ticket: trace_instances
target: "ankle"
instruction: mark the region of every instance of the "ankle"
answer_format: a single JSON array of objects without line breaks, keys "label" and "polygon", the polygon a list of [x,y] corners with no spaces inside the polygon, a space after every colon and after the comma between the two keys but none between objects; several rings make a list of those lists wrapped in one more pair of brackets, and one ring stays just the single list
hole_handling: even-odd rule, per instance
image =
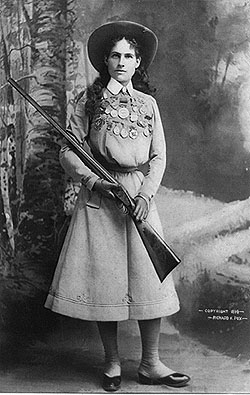
[{"label": "ankle", "polygon": [[110,377],[120,376],[121,374],[121,368],[120,361],[106,361],[104,367],[104,374]]},{"label": "ankle", "polygon": [[174,373],[174,371],[165,365],[159,360],[157,361],[142,361],[138,369],[138,373],[139,373],[147,377],[154,378],[159,378],[164,377],[173,373]]}]

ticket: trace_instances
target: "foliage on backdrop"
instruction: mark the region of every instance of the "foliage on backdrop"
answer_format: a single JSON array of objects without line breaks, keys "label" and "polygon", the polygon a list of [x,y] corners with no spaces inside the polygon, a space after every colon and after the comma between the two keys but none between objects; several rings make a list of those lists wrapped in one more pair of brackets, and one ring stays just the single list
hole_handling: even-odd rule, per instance
[{"label": "foliage on backdrop", "polygon": [[74,106],[75,98],[97,75],[87,59],[86,48],[87,37],[94,28],[108,21],[126,19],[142,23],[153,29],[159,38],[159,49],[154,63],[149,70],[151,82],[157,89],[156,98],[160,107],[168,143],[168,167],[162,184],[173,189],[189,190],[225,201],[245,199],[249,196],[250,142],[248,101],[250,93],[250,52],[249,48],[250,26],[250,6],[247,0],[157,0],[157,7],[152,7],[152,0],[44,0],[1,0],[0,27],[1,66],[0,71],[0,162],[0,222],[1,226],[0,253],[0,299],[3,324],[8,326],[13,319],[13,309],[8,309],[11,303],[15,305],[28,296],[38,301],[40,307],[46,294],[68,223],[68,218],[79,187],[66,178],[58,162],[60,138],[52,129],[5,81],[9,74],[21,84],[25,90],[33,96],[44,109],[64,126]]}]

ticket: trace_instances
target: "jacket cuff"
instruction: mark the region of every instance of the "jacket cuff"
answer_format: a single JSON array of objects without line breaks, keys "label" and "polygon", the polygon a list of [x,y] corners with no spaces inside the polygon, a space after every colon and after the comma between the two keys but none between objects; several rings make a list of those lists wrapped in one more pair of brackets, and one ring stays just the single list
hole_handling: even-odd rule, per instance
[{"label": "jacket cuff", "polygon": [[93,175],[87,176],[83,176],[81,179],[82,184],[87,188],[87,189],[92,190],[93,187],[95,183],[100,177],[94,174]]},{"label": "jacket cuff", "polygon": [[146,196],[149,200],[150,202],[154,197],[156,192],[155,191],[155,187],[151,188],[149,186],[144,184],[144,186],[143,184],[138,192],[138,195]]}]

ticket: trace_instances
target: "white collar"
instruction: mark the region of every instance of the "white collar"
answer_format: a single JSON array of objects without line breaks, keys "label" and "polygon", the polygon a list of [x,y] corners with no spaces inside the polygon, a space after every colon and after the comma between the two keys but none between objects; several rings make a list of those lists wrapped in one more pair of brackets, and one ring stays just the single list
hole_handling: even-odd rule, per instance
[{"label": "white collar", "polygon": [[128,83],[126,87],[125,87],[116,80],[115,79],[111,77],[111,78],[107,86],[107,89],[113,94],[118,94],[121,90],[125,88],[132,97],[133,91],[133,86],[131,81]]}]

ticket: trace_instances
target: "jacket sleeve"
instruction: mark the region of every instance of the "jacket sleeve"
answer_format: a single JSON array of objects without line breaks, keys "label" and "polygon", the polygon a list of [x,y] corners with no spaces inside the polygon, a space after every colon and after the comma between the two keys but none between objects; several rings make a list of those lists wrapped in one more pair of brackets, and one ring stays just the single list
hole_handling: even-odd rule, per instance
[{"label": "jacket sleeve", "polygon": [[[59,158],[60,162],[66,173],[72,177],[74,181],[79,182],[81,181],[87,188],[91,190],[94,184],[99,177],[88,168],[71,149],[65,142],[62,147],[60,151]],[[83,147],[87,136],[89,128],[89,122],[88,118],[85,113],[85,108],[86,96],[84,95],[78,102],[75,109],[73,114],[71,116],[69,124],[69,129],[74,136],[78,139]]]},{"label": "jacket sleeve", "polygon": [[139,191],[139,194],[145,195],[151,200],[155,195],[160,185],[166,166],[166,144],[165,139],[164,132],[159,111],[157,104],[154,98],[152,98],[153,108],[153,124],[152,139],[149,154],[149,168],[148,172],[144,178],[143,182]]}]

